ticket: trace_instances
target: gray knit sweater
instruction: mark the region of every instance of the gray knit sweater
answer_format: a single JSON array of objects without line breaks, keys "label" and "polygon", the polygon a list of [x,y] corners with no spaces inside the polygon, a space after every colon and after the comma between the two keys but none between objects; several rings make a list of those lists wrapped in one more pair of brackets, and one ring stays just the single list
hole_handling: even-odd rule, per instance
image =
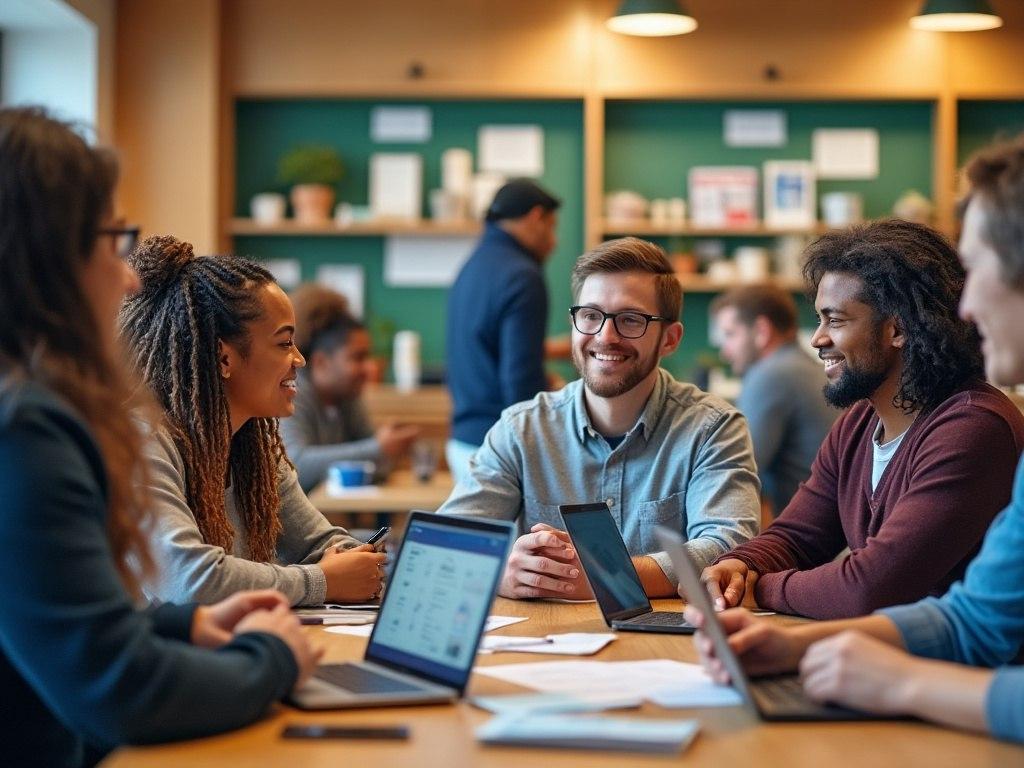
[{"label": "gray knit sweater", "polygon": [[327,547],[340,544],[347,549],[360,544],[345,529],[331,525],[309,501],[299,486],[295,471],[283,463],[279,469],[280,515],[283,530],[278,540],[276,563],[263,563],[250,560],[245,533],[237,512],[232,487],[225,489],[226,513],[236,535],[230,552],[208,543],[203,539],[187,500],[184,465],[174,441],[162,430],[151,435],[146,451],[149,464],[151,494],[154,516],[150,547],[156,563],[156,574],[145,590],[148,597],[159,601],[212,603],[223,599],[240,590],[272,588],[283,592],[294,605],[320,604],[326,600],[326,579],[318,563]]}]

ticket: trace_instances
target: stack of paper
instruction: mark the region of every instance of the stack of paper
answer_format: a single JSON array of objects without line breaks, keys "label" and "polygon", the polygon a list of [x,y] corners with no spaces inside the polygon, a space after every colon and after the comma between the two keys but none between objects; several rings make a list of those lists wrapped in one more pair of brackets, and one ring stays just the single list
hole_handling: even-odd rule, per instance
[{"label": "stack of paper", "polygon": [[735,706],[743,702],[733,689],[716,685],[699,665],[667,660],[604,662],[582,661],[558,661],[476,667],[475,672],[536,690],[574,695],[603,695],[638,696],[663,706],[674,707]]},{"label": "stack of paper", "polygon": [[[512,617],[491,615],[487,618],[484,630],[486,632],[506,626],[528,620],[524,617]],[[326,631],[338,634],[345,634],[368,637],[372,631],[372,626],[336,626],[328,628]]]},{"label": "stack of paper", "polygon": [[547,714],[516,714],[496,717],[479,728],[476,733],[478,739],[484,743],[511,745],[633,751],[653,753],[672,753],[680,751],[690,744],[699,730],[699,722],[692,720],[648,720],[602,717],[579,717]]}]

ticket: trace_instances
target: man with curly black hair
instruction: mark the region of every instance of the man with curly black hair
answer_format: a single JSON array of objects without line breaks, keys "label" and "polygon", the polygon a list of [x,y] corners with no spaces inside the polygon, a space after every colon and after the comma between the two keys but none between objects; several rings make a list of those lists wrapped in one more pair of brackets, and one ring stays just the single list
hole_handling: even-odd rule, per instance
[{"label": "man with curly black hair", "polygon": [[882,607],[942,594],[962,575],[993,518],[1009,501],[1015,465],[1024,444],[1024,417],[1002,393],[985,382],[979,339],[974,326],[956,315],[965,275],[952,244],[931,228],[898,220],[883,220],[827,234],[809,246],[804,272],[820,322],[812,342],[826,366],[825,398],[835,407],[848,409],[830,431],[813,464],[811,474],[773,525],[753,540],[722,556],[704,570],[703,580],[719,608],[743,604],[822,619],[860,616]]}]

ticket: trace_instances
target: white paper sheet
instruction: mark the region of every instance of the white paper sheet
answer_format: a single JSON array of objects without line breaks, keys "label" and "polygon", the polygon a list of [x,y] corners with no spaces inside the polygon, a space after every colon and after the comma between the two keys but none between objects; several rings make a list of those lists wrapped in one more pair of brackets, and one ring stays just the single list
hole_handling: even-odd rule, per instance
[{"label": "white paper sheet", "polygon": [[484,638],[478,653],[506,652],[563,655],[579,655],[583,656],[595,654],[617,638],[613,633],[564,633],[548,635],[544,638],[520,636],[493,636]]},{"label": "white paper sheet", "polygon": [[422,214],[423,186],[423,164],[421,155],[414,153],[374,153],[370,159],[369,199],[372,216],[376,218],[395,218],[409,220],[419,219]]},{"label": "white paper sheet", "polygon": [[876,179],[879,172],[879,135],[876,129],[816,129],[812,135],[812,155],[817,177],[821,179]]},{"label": "white paper sheet", "polygon": [[384,283],[389,286],[406,287],[446,287],[452,285],[459,271],[471,253],[476,242],[476,237],[417,237],[394,236],[386,238],[384,258]]},{"label": "white paper sheet", "polygon": [[371,110],[370,129],[371,139],[376,142],[422,143],[430,140],[432,133],[432,113],[430,107],[420,106],[377,106]]},{"label": "white paper sheet", "polygon": [[731,147],[784,147],[787,142],[787,128],[786,113],[782,110],[726,110],[724,114],[724,144]]},{"label": "white paper sheet", "polygon": [[699,723],[695,720],[662,720],[600,716],[584,717],[564,715],[526,713],[497,716],[476,730],[478,740],[488,743],[543,747],[562,747],[580,749],[633,751],[644,753],[676,753],[688,746],[699,731]]},{"label": "white paper sheet", "polygon": [[316,269],[315,281],[345,296],[348,301],[350,311],[356,318],[364,318],[364,302],[365,274],[362,266],[349,264],[322,264]]},{"label": "white paper sheet", "polygon": [[740,703],[738,696],[730,701],[699,665],[667,660],[647,660],[622,662],[576,661],[559,661],[477,667],[476,672],[539,691],[571,694],[624,695],[637,695],[649,700],[683,700],[684,696],[688,707],[736,705]]},{"label": "white paper sheet", "polygon": [[[488,632],[506,626],[526,621],[527,617],[515,617],[491,615],[487,619],[485,625],[484,632]],[[335,627],[327,627],[326,631],[338,634],[344,634],[367,637],[371,634],[372,626],[339,626]]]},{"label": "white paper sheet", "polygon": [[470,700],[473,705],[496,714],[552,712],[593,712],[611,709],[634,708],[641,706],[643,699],[636,696],[611,695],[571,695],[555,693],[539,693],[537,694],[518,694],[481,697],[474,697]]},{"label": "white paper sheet", "polygon": [[541,177],[544,171],[544,138],[543,129],[538,125],[485,125],[480,127],[478,134],[478,167],[480,171],[523,177]]}]

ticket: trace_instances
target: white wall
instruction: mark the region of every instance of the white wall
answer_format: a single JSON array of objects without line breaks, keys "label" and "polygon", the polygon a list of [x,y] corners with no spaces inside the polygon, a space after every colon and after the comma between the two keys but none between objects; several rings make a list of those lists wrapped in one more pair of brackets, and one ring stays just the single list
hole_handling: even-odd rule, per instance
[{"label": "white wall", "polygon": [[33,104],[46,106],[62,119],[79,122],[88,127],[90,136],[97,121],[98,97],[98,38],[96,26],[59,0],[4,0],[4,10],[0,11],[0,103],[10,106]]}]

